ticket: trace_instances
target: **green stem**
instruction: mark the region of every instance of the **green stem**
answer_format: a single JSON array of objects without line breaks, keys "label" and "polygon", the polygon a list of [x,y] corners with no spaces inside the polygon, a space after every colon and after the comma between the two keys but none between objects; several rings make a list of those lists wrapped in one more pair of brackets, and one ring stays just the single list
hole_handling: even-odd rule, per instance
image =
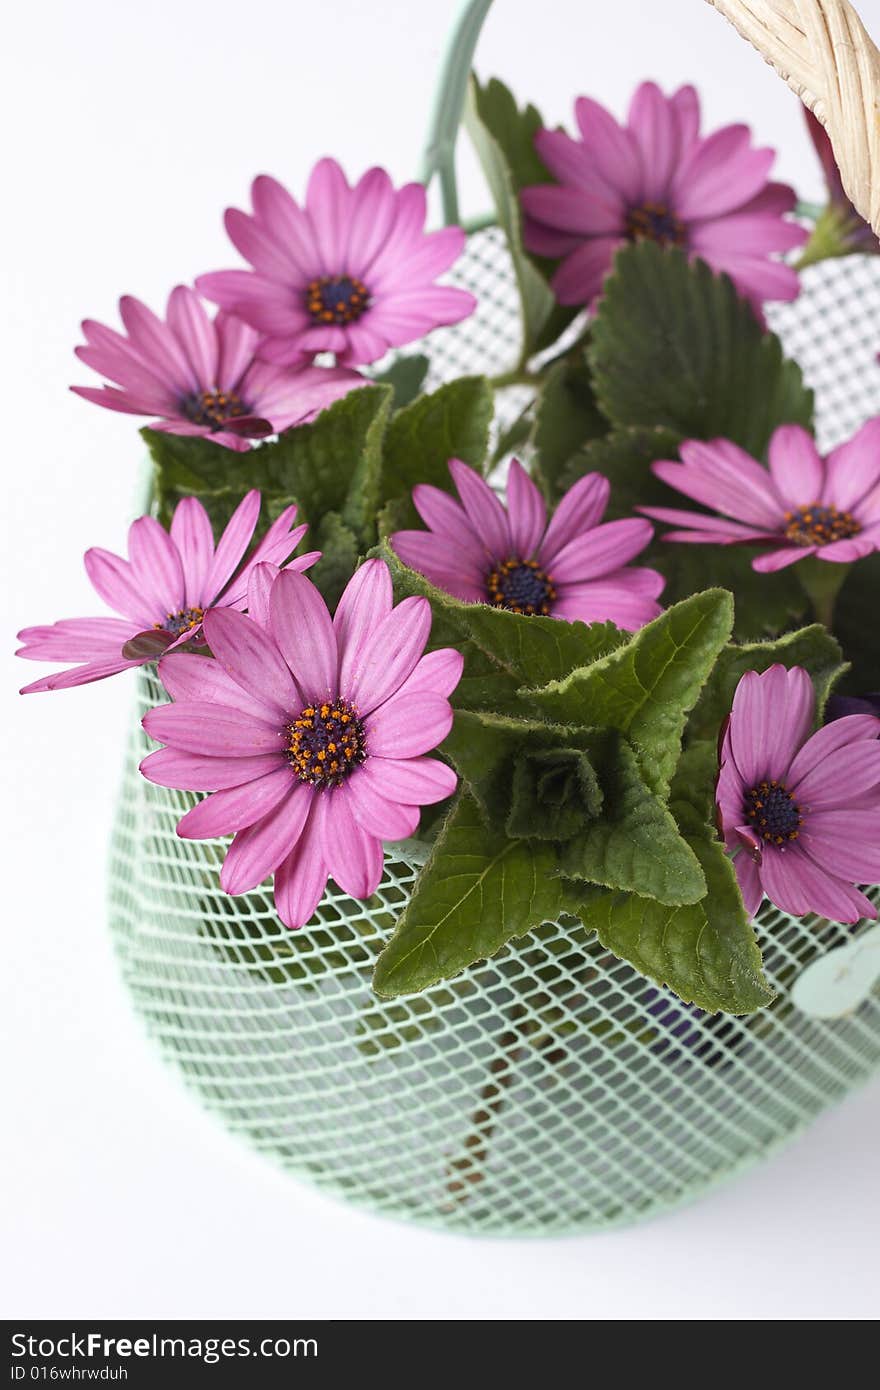
[{"label": "green stem", "polygon": [[802,588],[810,601],[816,620],[822,623],[829,631],[833,631],[834,608],[837,596],[851,568],[851,565],[820,561],[814,557],[809,557],[797,565],[797,572]]},{"label": "green stem", "polygon": [[495,391],[516,385],[540,386],[543,379],[542,374],[531,372],[521,367],[498,375],[489,379],[489,383]]}]

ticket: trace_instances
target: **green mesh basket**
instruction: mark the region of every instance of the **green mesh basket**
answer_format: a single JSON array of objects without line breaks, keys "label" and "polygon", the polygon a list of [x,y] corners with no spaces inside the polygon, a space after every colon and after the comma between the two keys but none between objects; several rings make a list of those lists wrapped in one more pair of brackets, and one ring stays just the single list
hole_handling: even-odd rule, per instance
[{"label": "green mesh basket", "polygon": [[[870,1074],[880,1062],[880,1000],[875,994],[847,1017],[823,1021],[802,1014],[790,993],[805,967],[853,938],[853,931],[816,919],[798,921],[765,904],[756,923],[768,975],[779,996],[770,1007],[745,1019],[703,1014],[640,976],[571,922],[550,923],[509,944],[494,959],[420,995],[383,1003],[370,990],[371,969],[405,902],[424,853],[415,842],[391,848],[378,894],[363,904],[330,887],[312,924],[293,934],[279,924],[268,885],[236,899],[223,895],[218,882],[225,843],[178,840],[175,823],[195,798],[150,785],[136,771],[150,741],[138,730],[128,751],[111,863],[111,921],[125,979],[151,1035],[205,1105],[231,1130],[299,1176],[355,1202],[389,1214],[467,1232],[547,1236],[634,1221],[696,1195],[779,1145]],[[770,309],[770,321],[817,391],[820,443],[830,447],[880,408],[875,360],[880,309],[880,258],[852,257],[811,267],[797,303]],[[431,386],[466,372],[500,373],[511,367],[519,332],[516,291],[502,235],[492,228],[473,233],[457,279],[480,299],[474,317],[431,336]],[[138,714],[166,697],[154,675],[139,673]],[[521,399],[513,389],[498,401],[502,425],[519,410]]]}]

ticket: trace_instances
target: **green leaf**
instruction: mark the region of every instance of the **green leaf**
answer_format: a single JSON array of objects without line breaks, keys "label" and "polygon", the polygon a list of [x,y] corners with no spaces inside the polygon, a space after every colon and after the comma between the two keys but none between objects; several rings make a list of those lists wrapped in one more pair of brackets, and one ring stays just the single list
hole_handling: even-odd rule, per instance
[{"label": "green leaf", "polygon": [[603,945],[657,983],[668,986],[685,1001],[710,1012],[748,1014],[768,1004],[774,996],[763,975],[761,957],[753,929],[743,907],[732,864],[719,843],[695,835],[688,840],[702,866],[708,886],[707,895],[698,903],[672,908],[631,895],[611,894],[586,902],[580,914],[586,928],[595,930]]},{"label": "green leaf", "polygon": [[723,650],[701,693],[688,721],[686,733],[687,738],[717,740],[721,726],[729,713],[737,684],[744,673],[751,670],[761,672],[776,663],[789,667],[800,666],[806,669],[812,677],[816,690],[818,719],[833,685],[844,670],[840,645],[820,623],[795,631],[774,641],[728,646]]},{"label": "green leaf", "polygon": [[[508,834],[546,839],[562,838],[547,832],[547,812],[556,813],[560,808],[550,800],[553,791],[548,787],[548,800],[543,806],[539,804],[534,782],[539,770],[534,765],[529,769],[527,760],[536,755],[583,757],[585,764],[579,771],[583,784],[590,787],[572,833],[598,812],[603,799],[588,756],[596,737],[593,732],[544,723],[523,717],[521,708],[518,717],[496,712],[463,710],[457,713],[453,727],[442,746],[442,751],[452,762],[478,804],[489,825],[498,830],[507,825]],[[527,817],[522,830],[509,828],[511,811],[518,794],[517,820],[525,809],[522,799],[526,794],[526,782],[532,783],[533,793],[530,803],[534,812],[530,829]]]},{"label": "green leaf", "polygon": [[[395,414],[388,428],[383,453],[382,494],[386,498],[408,497],[417,483],[431,484],[448,492],[454,491],[448,463],[451,458],[459,458],[481,473],[488,449],[489,430],[494,408],[494,393],[485,378],[472,376],[459,378],[420,398]],[[421,525],[412,508],[408,526]]]},{"label": "green leaf", "polygon": [[575,747],[553,747],[544,749],[529,749],[522,751],[513,766],[510,809],[506,825],[507,834],[516,838],[537,838],[562,842],[584,830],[600,813],[603,795],[596,773],[586,751]]},{"label": "green leaf", "polygon": [[727,437],[761,459],[774,429],[783,422],[812,424],[813,395],[804,385],[798,364],[785,360],[778,337],[763,331],[748,303],[738,296],[728,276],[716,276],[703,261],[688,262],[683,252],[646,241],[624,247],[618,252],[594,320],[589,354],[598,404],[614,426],[662,426],[688,438]]},{"label": "green leaf", "polygon": [[693,850],[682,837],[672,815],[644,784],[634,752],[623,738],[606,736],[602,754],[598,742],[594,747],[594,757],[604,798],[602,813],[579,834],[560,847],[559,870],[566,877],[638,894],[667,906],[698,902],[706,893],[706,880]]},{"label": "green leaf", "polygon": [[[770,574],[758,574],[752,569],[753,547],[667,543],[661,538],[667,527],[659,522],[653,544],[638,557],[641,563],[659,570],[667,579],[662,601],[668,606],[706,587],[725,587],[735,594],[735,634],[743,640],[780,632],[805,613],[808,604],[793,567]],[[562,472],[560,487],[567,488],[588,472],[599,471],[611,481],[611,494],[605,521],[630,516],[640,506],[682,507],[692,505],[653,474],[650,464],[658,460],[678,458],[680,435],[667,429],[636,426],[616,429],[605,436],[591,441],[570,458]]]},{"label": "green leaf", "polygon": [[880,690],[880,626],[876,614],[878,593],[880,595],[880,553],[875,553],[855,562],[847,576],[835,605],[834,629],[842,644],[845,656],[851,663],[851,669],[844,680],[844,688],[848,694],[861,695]]},{"label": "green leaf", "polygon": [[327,512],[321,519],[313,536],[308,535],[305,542],[312,548],[322,550],[322,557],[308,572],[308,577],[315,583],[331,610],[335,608],[343,590],[357,567],[359,552],[357,537],[336,512]]},{"label": "green leaf", "polygon": [[249,488],[258,488],[266,499],[296,500],[302,518],[316,525],[326,512],[336,511],[365,546],[375,543],[375,521],[380,499],[381,443],[390,409],[392,387],[379,385],[355,389],[324,411],[313,422],[290,429],[273,442],[260,445],[244,454],[203,441],[146,430],[142,432],[156,466],[159,498],[167,509],[172,499],[187,494],[215,500],[215,512],[221,499],[231,508]]},{"label": "green leaf", "polygon": [[491,79],[484,87],[473,76],[469,87],[464,119],[491,190],[499,223],[506,234],[522,308],[523,334],[520,362],[525,362],[531,355],[554,342],[579,311],[558,305],[544,275],[524,248],[519,192],[524,186],[552,181],[534,148],[534,137],[544,124],[540,113],[531,105],[520,111],[510,91],[498,79]]},{"label": "green leaf", "polygon": [[[673,817],[645,785],[632,750],[620,735],[602,730],[571,728],[484,713],[459,712],[443,748],[482,811],[490,830],[560,841],[557,871],[569,878],[652,896],[666,903],[693,902],[705,894],[705,881],[694,856],[681,837]],[[527,810],[516,802],[526,774],[533,788],[536,757],[544,759],[559,772],[562,757],[570,764],[580,757],[587,787],[578,787],[562,806],[553,804],[548,789],[540,798],[531,792],[529,815],[511,825],[512,812]]]},{"label": "green leaf", "polygon": [[422,990],[442,979],[453,977],[473,963],[492,956],[509,940],[547,921],[554,921],[578,899],[562,879],[554,876],[557,855],[547,842],[514,840],[502,833],[488,832],[474,800],[464,793],[455,805],[414,888],[413,894],[398,922],[397,929],[377,962],[372,984],[379,996],[390,997]]},{"label": "green leaf", "polygon": [[373,379],[376,383],[391,385],[394,391],[392,406],[393,410],[398,410],[415,400],[422,388],[430,366],[429,358],[423,354],[413,354],[398,357],[387,369],[374,375]]},{"label": "green leaf", "polygon": [[417,593],[430,599],[435,617],[431,643],[468,641],[506,675],[521,685],[533,684],[536,672],[550,680],[558,678],[626,644],[629,636],[610,623],[586,624],[536,616],[527,617],[483,604],[466,603],[438,589],[421,575],[405,566],[386,545],[381,552],[390,566],[397,599]]},{"label": "green leaf", "polygon": [[535,452],[535,476],[550,501],[558,499],[570,484],[561,482],[567,466],[575,453],[588,441],[606,434],[608,426],[595,401],[590,371],[584,351],[559,359],[545,379],[538,402],[532,440]]},{"label": "green leaf", "polygon": [[624,647],[562,678],[528,692],[528,699],[549,718],[563,724],[616,728],[627,736],[635,749],[643,776],[652,790],[665,795],[677,761],[685,721],[731,631],[733,612],[731,596],[722,590],[708,590],[674,606],[638,632]]}]

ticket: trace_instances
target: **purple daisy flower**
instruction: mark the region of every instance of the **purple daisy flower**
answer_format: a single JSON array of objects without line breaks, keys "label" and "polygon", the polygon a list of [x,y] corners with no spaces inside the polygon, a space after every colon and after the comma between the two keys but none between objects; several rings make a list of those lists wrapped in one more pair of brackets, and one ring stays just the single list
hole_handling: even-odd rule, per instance
[{"label": "purple daisy flower", "polygon": [[[77,618],[22,630],[17,637],[26,644],[16,654],[31,660],[80,663],[71,669],[42,678],[25,687],[21,693],[61,689],[96,681],[155,659],[164,649],[199,640],[204,613],[210,606],[243,610],[247,603],[249,577],[260,562],[283,563],[299,544],[308,526],[293,526],[298,508],[293,504],[283,510],[243,568],[239,568],[252,539],[260,512],[261,494],[252,489],[236,508],[215,548],[211,524],[204,506],[194,497],[184,498],[177,504],[168,533],[152,516],[141,517],[129,528],[129,561],[101,548],[91,548],[83,557],[87,574],[98,595],[122,617]],[[310,567],[321,555],[311,551],[292,560],[287,567],[300,572]]]},{"label": "purple daisy flower", "polygon": [[355,387],[368,383],[358,373],[345,369],[307,366],[294,370],[258,360],[256,353],[260,334],[240,319],[222,312],[210,320],[196,292],[178,285],[169,297],[165,322],[133,296],[122,297],[119,307],[127,337],[91,319],[81,325],[87,344],[75,350],[80,360],[117,385],[96,388],[73,386],[74,393],[107,408],[131,414],[156,416],[150,427],[179,435],[203,435],[230,449],[247,450],[251,440],[279,433],[294,425],[304,423]]},{"label": "purple daisy flower", "polygon": [[677,246],[727,274],[758,311],[764,300],[793,300],[800,287],[795,269],[771,259],[771,253],[788,251],[805,243],[807,232],[783,216],[795,207],[795,192],[788,186],[766,180],[775,155],[771,149],[753,149],[747,125],[724,126],[705,138],[699,135],[699,100],[694,88],[686,85],[667,98],[653,82],[642,83],[635,91],[625,127],[596,101],[582,96],[574,107],[581,138],[545,129],[535,137],[536,150],[558,183],[535,186],[522,190],[526,245],[534,254],[563,260],[551,281],[558,300],[565,305],[591,305],[598,295],[618,247],[648,238],[664,246]]},{"label": "purple daisy flower", "polygon": [[878,916],[875,906],[853,884],[880,880],[880,719],[870,714],[849,715],[811,733],[816,708],[812,681],[804,668],[774,665],[762,673],[747,671],[738,683],[723,741],[716,797],[721,832],[728,852],[735,852],[734,865],[748,913],[755,915],[764,894],[781,910],[796,916],[812,913],[847,924]]},{"label": "purple daisy flower", "polygon": [[880,548],[880,415],[867,422],[850,440],[838,446],[824,461],[818,454],[813,437],[799,425],[783,425],[774,432],[769,445],[769,471],[742,449],[728,440],[687,441],[679,448],[682,462],[660,461],[651,465],[655,474],[671,487],[713,510],[715,515],[662,507],[639,507],[640,512],[656,520],[685,528],[666,533],[665,541],[718,544],[759,543],[771,548],[751,561],[754,569],[761,572],[777,571],[811,555],[828,562],[849,563]]},{"label": "purple daisy flower", "polygon": [[335,160],[324,158],[313,168],[303,209],[280,183],[268,176],[257,177],[252,184],[253,215],[229,208],[224,219],[229,237],[254,270],[228,270],[201,275],[196,282],[200,291],[209,299],[244,319],[264,336],[260,354],[275,363],[295,364],[323,351],[334,353],[337,361],[349,365],[375,362],[388,350],[424,336],[434,328],[459,322],[476,308],[475,297],[460,289],[435,284],[436,277],[449,269],[464,247],[465,233],[455,226],[425,234],[426,202],[424,186],[412,182],[395,191],[385,170],[372,168],[351,188]]},{"label": "purple daisy flower", "polygon": [[164,657],[159,673],[174,702],[149,712],[143,722],[148,734],[167,745],[146,758],[140,768],[148,779],[162,786],[213,793],[182,817],[177,833],[195,839],[234,835],[221,872],[221,886],[232,895],[248,892],[274,873],[275,904],[283,923],[295,929],[310,920],[330,876],[349,895],[363,900],[376,891],[383,871],[382,841],[409,837],[418,825],[420,806],[445,799],[458,782],[450,767],[425,755],[444,739],[453,721],[448,697],[460,678],[463,658],[450,648],[422,655],[432,622],[428,601],[412,597],[393,608],[390,574],[384,562],[370,559],[349,582],[332,619],[318,591],[307,578],[289,571],[254,575],[254,585],[267,600],[268,627],[225,607],[207,612],[204,625],[215,660],[181,653]]},{"label": "purple daisy flower", "polygon": [[626,567],[649,543],[654,533],[650,524],[636,517],[599,525],[611,495],[608,480],[597,472],[584,476],[563,496],[548,526],[545,504],[538,489],[516,458],[510,463],[506,509],[486,482],[466,464],[453,458],[448,464],[462,504],[435,486],[420,484],[413,490],[413,501],[429,531],[399,530],[390,540],[401,561],[425,575],[433,584],[462,600],[487,603],[516,613],[590,622],[610,620],[619,627],[633,632],[662,612],[657,600],[665,579],[653,569]]}]

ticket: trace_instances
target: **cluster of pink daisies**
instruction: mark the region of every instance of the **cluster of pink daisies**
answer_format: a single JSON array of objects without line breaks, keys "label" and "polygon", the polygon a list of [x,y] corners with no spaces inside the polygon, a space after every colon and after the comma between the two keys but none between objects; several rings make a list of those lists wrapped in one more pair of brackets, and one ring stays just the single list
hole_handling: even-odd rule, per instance
[{"label": "cluster of pink daisies", "polygon": [[[24,629],[22,657],[72,666],[24,687],[27,693],[78,686],[154,660],[171,702],[148,712],[143,726],[162,747],[144,760],[141,771],[155,784],[207,794],[182,818],[177,832],[189,838],[233,837],[220,876],[225,891],[244,894],[273,874],[277,913],[290,928],[309,921],[330,877],[351,896],[369,898],[382,876],[383,842],[413,835],[423,806],[451,796],[457,777],[433,752],[448,734],[463,657],[451,648],[426,653],[431,607],[423,597],[394,604],[388,567],[371,558],[354,573],[333,615],[306,573],[320,553],[295,554],[306,532],[289,505],[253,547],[262,498],[251,490],[216,542],[203,504],[191,496],[178,503],[168,530],[149,515],[131,525],[127,559],[93,548],[84,559],[93,588],[115,613]],[[350,186],[333,159],[314,167],[303,207],[271,177],[253,181],[251,214],[229,209],[225,227],[249,267],[215,272],[172,290],[164,321],[131,296],[119,301],[125,334],[88,320],[77,355],[111,384],[72,389],[107,408],[151,417],[154,429],[209,438],[234,450],[301,424],[368,379],[355,369],[474,311],[473,296],[437,281],[463,250],[464,233],[456,227],[425,233],[425,191],[418,183],[396,190],[378,167]],[[696,93],[688,86],[668,98],[647,82],[635,94],[625,126],[587,97],[575,106],[579,137],[542,130],[536,149],[557,181],[523,191],[528,248],[560,262],[552,283],[560,302],[587,308],[595,302],[618,246],[645,238],[682,248],[728,273],[759,314],[766,298],[793,299],[798,287],[796,272],[773,256],[803,243],[791,189],[767,180],[773,152],[752,149],[748,128],[735,125],[701,137]],[[789,913],[817,912],[848,923],[877,913],[855,884],[880,878],[880,853],[874,832],[880,807],[880,720],[870,711],[846,715],[813,735],[814,689],[805,671],[775,667],[740,681],[723,742],[717,797],[723,833],[750,913],[766,894]],[[425,528],[398,531],[391,544],[402,561],[460,600],[563,621],[610,621],[632,633],[659,615],[663,577],[634,563],[654,536],[645,516],[603,523],[611,486],[599,473],[580,478],[548,518],[544,498],[517,459],[509,467],[506,505],[475,471],[454,458],[448,465],[458,499],[435,486],[417,486],[412,499]],[[773,435],[767,468],[726,440],[687,442],[678,460],[654,464],[658,477],[708,510],[639,509],[674,528],[667,541],[757,544],[756,569],[774,570],[806,557],[849,563],[880,543],[880,418],[822,461],[806,431],[786,425]],[[203,298],[220,307],[210,319]]]}]

